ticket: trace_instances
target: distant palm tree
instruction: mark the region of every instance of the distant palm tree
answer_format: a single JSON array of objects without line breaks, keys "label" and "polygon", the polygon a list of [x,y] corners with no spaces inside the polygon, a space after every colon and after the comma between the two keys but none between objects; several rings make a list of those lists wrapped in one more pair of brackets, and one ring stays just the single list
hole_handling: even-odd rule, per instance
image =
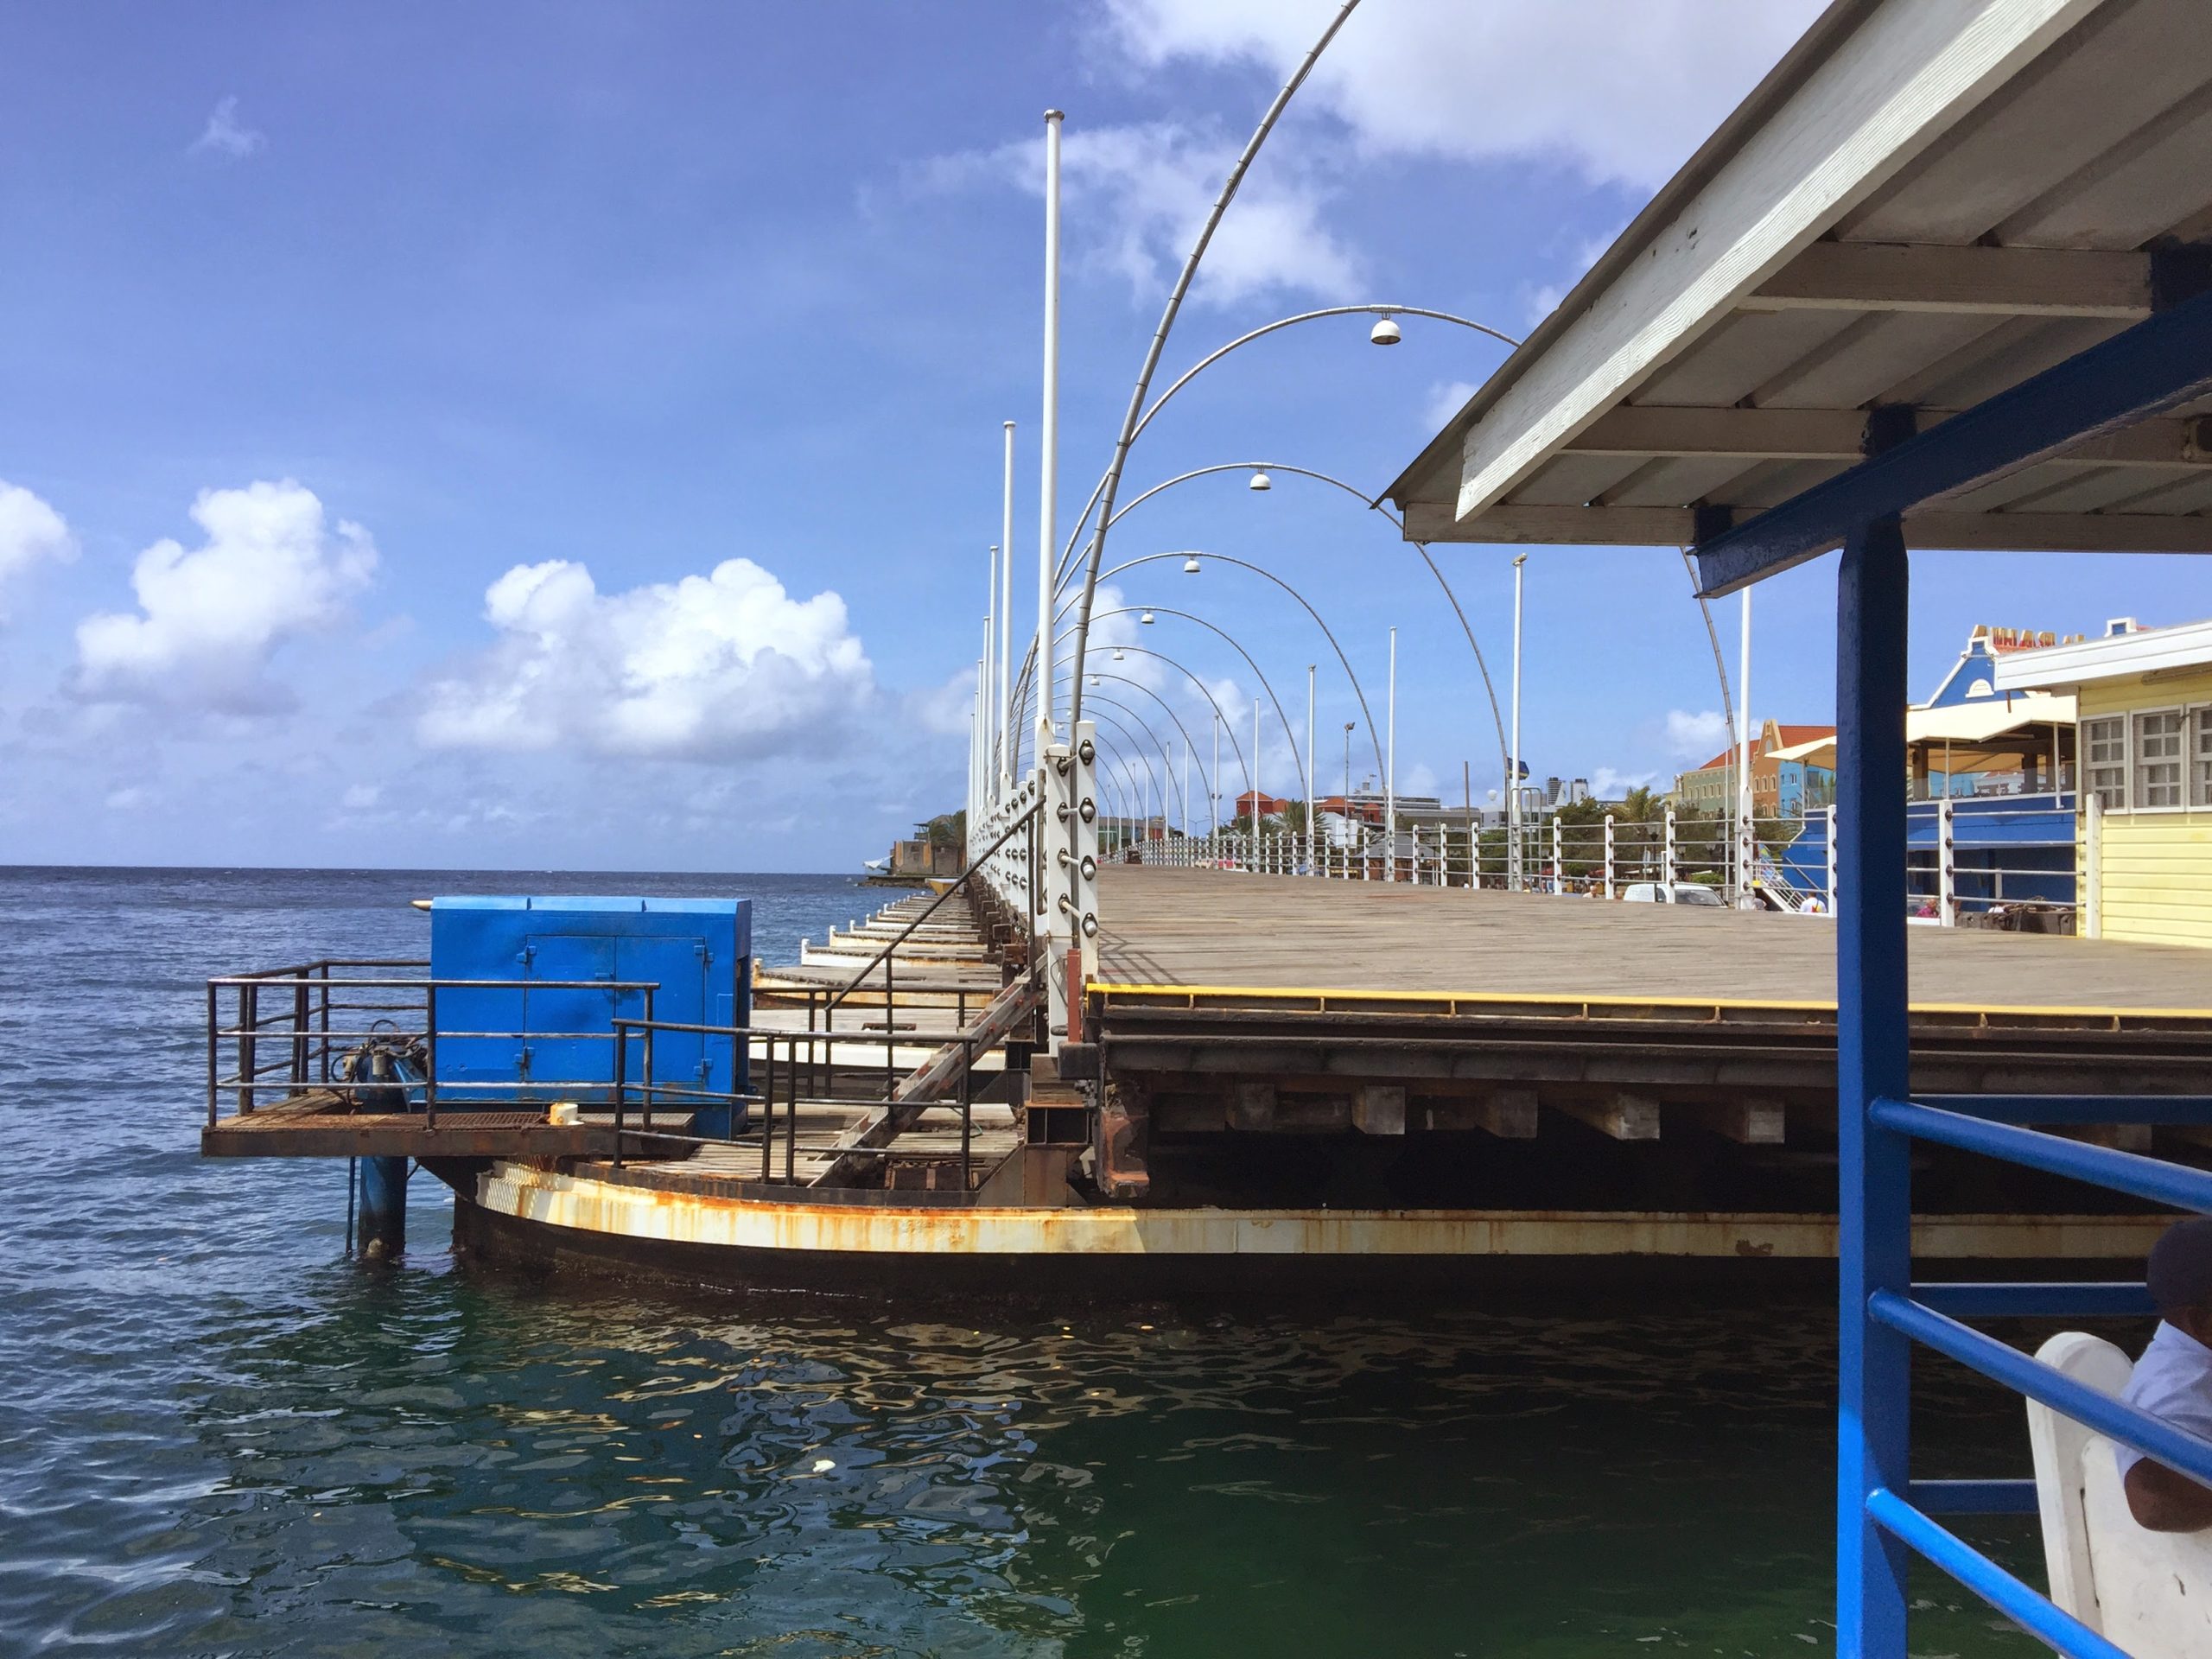
[{"label": "distant palm tree", "polygon": [[1666,803],[1663,798],[1656,796],[1649,785],[1639,785],[1629,791],[1622,801],[1614,807],[1613,813],[1617,820],[1640,823],[1649,822],[1663,818]]}]

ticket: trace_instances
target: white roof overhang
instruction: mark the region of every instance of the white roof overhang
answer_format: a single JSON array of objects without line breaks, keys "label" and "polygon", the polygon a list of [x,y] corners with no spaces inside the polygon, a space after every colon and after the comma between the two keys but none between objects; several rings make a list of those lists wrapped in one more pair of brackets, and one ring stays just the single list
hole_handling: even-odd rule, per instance
[{"label": "white roof overhang", "polygon": [[2062,645],[2044,647],[1999,659],[1994,682],[2000,691],[2077,685],[2095,681],[2212,669],[2212,620],[2165,628],[2141,630]]},{"label": "white roof overhang", "polygon": [[[2212,264],[2199,246],[2212,227],[2212,4],[2204,0],[1838,0],[1386,492],[1418,541],[1691,545],[1845,472],[1877,449],[1993,397],[2207,287]],[[1908,508],[1905,537],[1914,546],[2069,550],[2212,551],[2212,399],[2196,397]]]}]

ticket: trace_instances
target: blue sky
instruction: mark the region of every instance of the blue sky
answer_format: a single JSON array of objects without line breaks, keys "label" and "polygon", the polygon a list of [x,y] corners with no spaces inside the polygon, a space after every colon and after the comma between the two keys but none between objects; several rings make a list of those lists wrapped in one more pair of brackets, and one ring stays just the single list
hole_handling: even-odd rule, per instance
[{"label": "blue sky", "polygon": [[[1020,422],[1019,565],[1035,563],[1040,111],[1068,111],[1062,500],[1071,513],[1096,480],[1174,265],[1220,175],[1323,9],[1281,0],[1104,0],[1090,5],[239,5],[13,8],[0,34],[0,861],[842,869],[962,794],[967,690],[998,519],[1000,422]],[[1224,339],[1291,310],[1376,299],[1434,307],[1522,334],[1813,13],[1802,0],[1567,0],[1550,7],[1367,0],[1255,171],[1166,356],[1172,374]],[[1347,497],[1287,480],[1259,497],[1233,476],[1178,487],[1118,529],[1116,556],[1192,548],[1263,563],[1305,591],[1342,639],[1379,715],[1388,628],[1400,628],[1400,784],[1455,793],[1462,761],[1496,751],[1463,638],[1412,553]],[[1701,625],[1673,551],[1537,550],[1529,565],[1526,750],[1536,774],[1661,778],[1715,747],[1717,696]],[[1291,329],[1212,370],[1146,435],[1124,493],[1214,461],[1281,460],[1380,489],[1502,353],[1475,334],[1408,320],[1403,346],[1378,352],[1357,320]],[[2202,614],[2200,578],[2161,561],[1925,555],[1916,566],[1915,680],[1932,688],[1974,622],[2076,630],[2126,612],[2160,623]],[[1191,580],[1168,562],[1123,579],[1124,598],[1201,611],[1237,635],[1293,703],[1326,646],[1295,606],[1223,566]],[[1796,721],[1829,715],[1827,562],[1760,590],[1755,710]],[[1510,579],[1503,550],[1437,550],[1497,671],[1508,661]],[[1225,645],[1171,618],[1146,633],[1249,712],[1249,676]],[[1324,733],[1357,712],[1341,674],[1321,675]],[[1290,779],[1279,732],[1265,745],[1263,783]],[[1158,679],[1195,730],[1197,702]]]}]

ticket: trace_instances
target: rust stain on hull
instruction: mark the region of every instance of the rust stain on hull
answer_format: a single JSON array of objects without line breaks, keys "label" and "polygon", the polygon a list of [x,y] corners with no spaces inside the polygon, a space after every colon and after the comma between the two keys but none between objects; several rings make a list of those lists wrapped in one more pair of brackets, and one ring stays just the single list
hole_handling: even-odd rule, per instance
[{"label": "rust stain on hull", "polygon": [[[500,1162],[479,1177],[475,1201],[495,1214],[609,1236],[752,1250],[949,1255],[1670,1256],[1833,1257],[1837,1248],[1834,1217],[1758,1213],[1146,1209],[1130,1207],[918,1209],[736,1199],[644,1188]],[[2141,1256],[2167,1223],[2157,1216],[1958,1216],[1920,1218],[1912,1230],[1915,1253],[1935,1257],[2096,1259]]]}]

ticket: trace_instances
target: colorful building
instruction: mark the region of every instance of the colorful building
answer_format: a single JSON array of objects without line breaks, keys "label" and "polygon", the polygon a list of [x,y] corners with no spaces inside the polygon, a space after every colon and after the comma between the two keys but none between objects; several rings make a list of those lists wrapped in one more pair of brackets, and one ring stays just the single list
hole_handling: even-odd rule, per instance
[{"label": "colorful building", "polygon": [[2145,630],[2128,619],[2111,623],[2104,638],[2061,645],[1997,664],[1996,690],[2072,691],[2076,704],[2081,782],[2075,840],[2080,894],[2079,929],[2085,936],[2212,946],[2212,620]]},{"label": "colorful building", "polygon": [[[1760,818],[1798,817],[1808,808],[1825,807],[1833,799],[1834,726],[1784,724],[1769,719],[1764,721],[1754,746],[1750,771],[1754,816]],[[1738,752],[1732,746],[1701,766],[1678,775],[1672,800],[1677,810],[1716,817],[1733,812],[1737,798]]]},{"label": "colorful building", "polygon": [[1997,664],[2018,652],[2082,642],[2085,636],[2078,632],[2062,636],[2052,631],[2035,631],[1981,625],[1975,627],[1960,659],[1922,709],[1945,708],[1998,696]]}]

